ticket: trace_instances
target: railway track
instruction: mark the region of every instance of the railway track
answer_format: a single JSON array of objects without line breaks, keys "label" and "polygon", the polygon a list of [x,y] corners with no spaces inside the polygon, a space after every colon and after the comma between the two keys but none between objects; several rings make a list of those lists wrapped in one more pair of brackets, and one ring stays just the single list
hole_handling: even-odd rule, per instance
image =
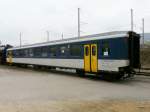
[{"label": "railway track", "polygon": [[139,71],[138,70],[136,75],[139,75],[150,76],[150,68],[141,68]]}]

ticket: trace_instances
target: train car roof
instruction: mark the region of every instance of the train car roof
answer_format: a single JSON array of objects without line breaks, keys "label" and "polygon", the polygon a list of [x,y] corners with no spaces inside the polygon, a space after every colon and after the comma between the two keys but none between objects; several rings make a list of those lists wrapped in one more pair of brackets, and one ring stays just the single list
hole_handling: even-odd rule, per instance
[{"label": "train car roof", "polygon": [[8,49],[9,50],[25,49],[26,48],[39,47],[51,45],[55,45],[68,43],[79,42],[94,40],[103,39],[113,38],[124,37],[128,37],[129,35],[129,31],[112,31],[114,32],[109,32],[96,34],[90,35],[81,36],[80,38],[76,37],[70,38],[59,40],[50,41],[41,43],[30,44],[28,45],[19,46]]}]

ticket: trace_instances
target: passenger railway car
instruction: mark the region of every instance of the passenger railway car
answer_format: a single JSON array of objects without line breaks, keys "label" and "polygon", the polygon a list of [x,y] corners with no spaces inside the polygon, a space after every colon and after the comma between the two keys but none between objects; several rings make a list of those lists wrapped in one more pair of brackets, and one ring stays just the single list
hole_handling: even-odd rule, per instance
[{"label": "passenger railway car", "polygon": [[75,69],[77,73],[82,73],[80,74],[89,73],[93,73],[99,75],[103,75],[102,72],[108,73],[112,73],[109,75],[110,77],[115,76],[116,78],[120,78],[125,76],[129,76],[133,73],[135,68],[139,68],[140,66],[140,56],[139,52],[140,48],[140,35],[134,32],[128,31],[117,31],[115,32],[110,32],[106,33],[83,36],[79,38],[78,37],[60,40],[53,41],[42,43],[35,44],[22,46],[20,47],[14,47],[7,50],[7,63],[12,64],[20,64],[38,66],[43,66],[51,68],[62,68]]}]

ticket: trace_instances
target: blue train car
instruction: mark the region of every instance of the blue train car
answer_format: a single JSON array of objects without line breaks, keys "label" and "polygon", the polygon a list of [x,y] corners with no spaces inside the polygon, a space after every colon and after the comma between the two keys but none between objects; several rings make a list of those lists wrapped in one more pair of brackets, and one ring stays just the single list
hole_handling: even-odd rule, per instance
[{"label": "blue train car", "polygon": [[115,75],[111,74],[110,77],[115,76],[116,78],[120,78],[125,76],[129,76],[133,73],[135,68],[139,68],[140,66],[140,35],[134,32],[126,31],[118,31],[114,32],[111,32],[99,34],[85,36],[66,39],[35,44],[22,46],[20,47],[14,47],[7,50],[7,62],[11,64],[21,64],[37,66],[45,66],[54,68],[59,67],[57,68],[62,68],[75,69],[78,73],[82,74],[87,73],[92,73],[96,74],[103,75],[102,72],[113,73],[115,73]]}]

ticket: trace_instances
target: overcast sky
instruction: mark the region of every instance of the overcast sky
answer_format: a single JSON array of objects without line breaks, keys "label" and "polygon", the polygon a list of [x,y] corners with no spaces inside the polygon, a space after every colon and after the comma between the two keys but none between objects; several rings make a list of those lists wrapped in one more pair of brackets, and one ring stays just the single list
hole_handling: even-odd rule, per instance
[{"label": "overcast sky", "polygon": [[61,39],[61,35],[63,32],[65,38],[77,36],[77,7],[81,8],[81,35],[93,34],[111,31],[130,30],[130,9],[133,8],[134,10],[134,28],[136,32],[141,32],[141,27],[142,25],[141,18],[145,17],[145,31],[150,33],[150,0],[0,0],[0,39],[4,45],[7,43],[14,45],[19,45],[19,32],[22,32],[22,38],[23,44],[29,44],[39,42],[43,42],[47,40],[46,33],[47,29],[50,33],[50,40]]}]

